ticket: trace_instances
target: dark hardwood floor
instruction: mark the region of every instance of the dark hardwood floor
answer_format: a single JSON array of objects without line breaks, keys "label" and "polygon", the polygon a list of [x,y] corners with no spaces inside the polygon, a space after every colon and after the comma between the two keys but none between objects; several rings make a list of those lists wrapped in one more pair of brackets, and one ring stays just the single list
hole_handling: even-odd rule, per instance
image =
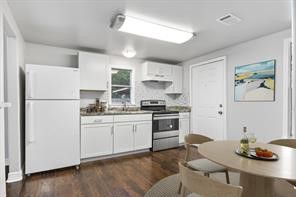
[{"label": "dark hardwood floor", "polygon": [[[181,147],[180,148],[151,153],[151,152],[138,154],[103,160],[86,163],[81,164],[79,171],[74,168],[69,168],[35,174],[27,177],[24,181],[7,185],[7,197],[16,197],[20,196],[31,197],[74,197],[78,196],[85,197],[113,197],[131,197],[144,196],[145,192],[155,183],[159,180],[167,176],[174,174],[178,172],[178,168],[177,164],[179,160],[184,159],[185,149]],[[191,157],[196,158],[201,157],[195,152]]]}]

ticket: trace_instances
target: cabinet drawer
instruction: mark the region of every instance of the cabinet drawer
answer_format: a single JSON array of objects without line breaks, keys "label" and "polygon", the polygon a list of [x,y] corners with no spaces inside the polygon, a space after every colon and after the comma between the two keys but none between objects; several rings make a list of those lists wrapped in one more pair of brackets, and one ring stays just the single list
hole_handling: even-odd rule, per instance
[{"label": "cabinet drawer", "polygon": [[113,123],[113,121],[114,117],[112,116],[82,116],[81,119],[81,124],[91,124],[106,123]]},{"label": "cabinet drawer", "polygon": [[179,113],[179,119],[186,119],[190,118],[190,113],[188,112],[182,112],[184,113]]},{"label": "cabinet drawer", "polygon": [[140,114],[135,115],[115,115],[114,118],[114,122],[126,122],[143,121],[152,121],[152,114]]}]

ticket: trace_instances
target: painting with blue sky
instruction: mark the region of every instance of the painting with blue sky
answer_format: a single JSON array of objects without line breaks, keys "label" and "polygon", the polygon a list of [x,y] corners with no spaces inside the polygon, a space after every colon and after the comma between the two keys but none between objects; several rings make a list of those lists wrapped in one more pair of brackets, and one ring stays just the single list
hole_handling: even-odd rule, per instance
[{"label": "painting with blue sky", "polygon": [[241,66],[235,67],[235,92],[234,90],[235,101],[275,101],[275,68],[276,60],[268,60],[270,61],[265,61],[257,63]]}]

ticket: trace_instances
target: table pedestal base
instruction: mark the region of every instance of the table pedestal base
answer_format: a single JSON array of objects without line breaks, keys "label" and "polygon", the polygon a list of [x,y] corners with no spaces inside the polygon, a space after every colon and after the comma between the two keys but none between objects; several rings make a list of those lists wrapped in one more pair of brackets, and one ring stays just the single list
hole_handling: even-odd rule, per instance
[{"label": "table pedestal base", "polygon": [[274,184],[274,179],[270,178],[263,177],[249,174],[241,172],[240,175],[240,184],[243,188],[243,193],[242,197],[275,197]]}]

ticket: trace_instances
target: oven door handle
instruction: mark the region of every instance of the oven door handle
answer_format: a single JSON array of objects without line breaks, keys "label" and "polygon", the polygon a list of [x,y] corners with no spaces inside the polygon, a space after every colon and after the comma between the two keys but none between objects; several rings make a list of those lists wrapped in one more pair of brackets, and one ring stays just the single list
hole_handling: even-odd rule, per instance
[{"label": "oven door handle", "polygon": [[179,116],[170,116],[168,117],[153,117],[153,120],[168,120],[175,119],[179,119]]},{"label": "oven door handle", "polygon": [[177,116],[179,117],[179,114],[177,113],[173,113],[171,114],[155,114],[152,116],[157,117],[164,117]]}]

